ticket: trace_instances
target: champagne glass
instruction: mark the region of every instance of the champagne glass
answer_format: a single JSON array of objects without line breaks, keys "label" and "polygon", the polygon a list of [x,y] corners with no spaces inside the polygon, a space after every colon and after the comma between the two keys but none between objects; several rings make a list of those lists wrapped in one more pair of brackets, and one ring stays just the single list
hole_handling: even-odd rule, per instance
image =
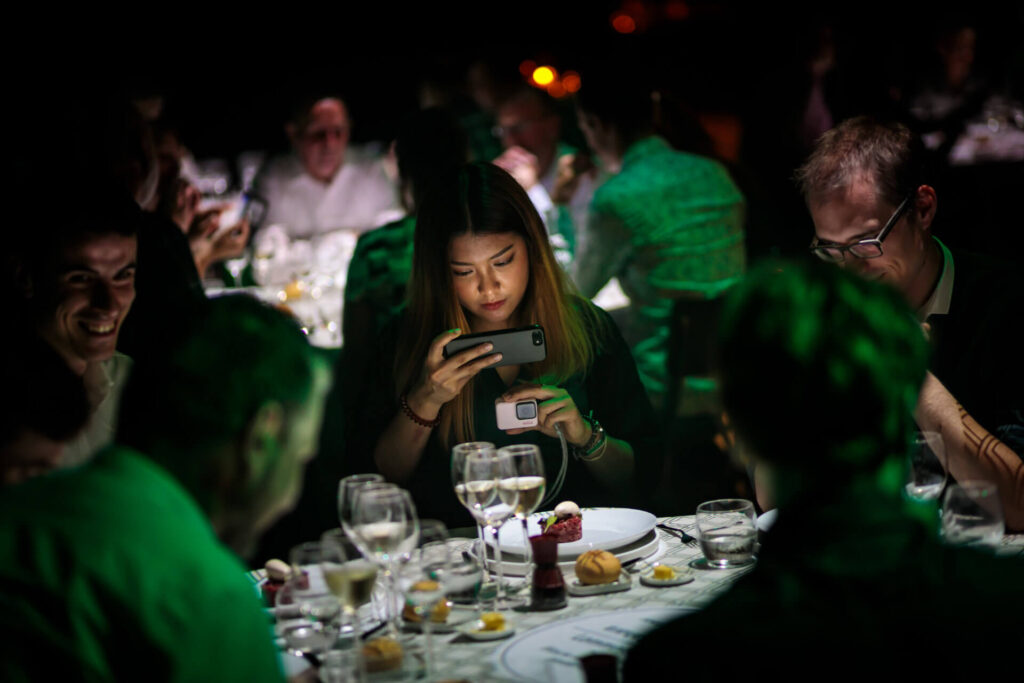
[{"label": "champagne glass", "polygon": [[477,554],[480,560],[485,583],[491,581],[486,564],[486,545],[484,539],[483,525],[473,512],[473,506],[466,494],[465,464],[467,455],[472,453],[487,452],[493,453],[495,448],[494,444],[489,442],[469,442],[455,445],[452,450],[451,469],[452,482],[456,495],[461,503],[473,516],[478,532]]},{"label": "champagne glass", "polygon": [[907,495],[912,499],[918,501],[930,501],[939,498],[948,480],[945,446],[940,432],[920,431],[915,433],[911,446],[908,479],[906,486]]},{"label": "champagne glass", "polygon": [[359,631],[358,608],[370,601],[377,576],[377,566],[365,558],[352,539],[343,529],[337,528],[325,532],[321,537],[321,568],[327,588],[339,601],[342,611],[341,632],[356,638]]},{"label": "champagne glass", "polygon": [[357,488],[372,484],[385,484],[384,476],[377,473],[364,473],[351,475],[343,478],[339,481],[338,494],[338,507],[339,521],[342,528],[347,534],[351,535],[352,506]]},{"label": "champagne glass", "polygon": [[444,524],[436,520],[421,520],[418,545],[412,549],[407,560],[402,563],[398,572],[400,582],[406,601],[420,618],[425,639],[426,677],[431,680],[433,675],[432,611],[444,598],[444,583],[448,576],[450,564],[450,552],[447,544],[448,534]]},{"label": "champagne glass", "polygon": [[532,567],[532,547],[529,540],[528,525],[528,518],[536,510],[544,496],[546,485],[544,466],[539,446],[525,444],[508,446],[498,450],[499,454],[506,454],[510,459],[516,474],[516,477],[503,479],[499,483],[500,488],[515,487],[518,491],[518,501],[515,507],[514,515],[521,523],[523,538],[523,553],[528,575]]},{"label": "champagne glass", "polygon": [[397,638],[399,633],[398,614],[395,603],[398,592],[394,574],[395,560],[415,548],[419,530],[415,509],[408,492],[395,486],[374,484],[357,488],[353,506],[352,529],[353,535],[365,556],[375,561],[383,571],[390,593],[386,610],[390,633]]},{"label": "champagne glass", "polygon": [[471,510],[475,517],[489,529],[494,537],[495,559],[498,571],[498,578],[495,605],[497,609],[506,609],[511,606],[505,594],[503,565],[500,540],[500,529],[504,522],[512,516],[518,503],[519,491],[515,487],[498,487],[501,480],[515,478],[515,470],[508,454],[497,453],[492,450],[484,450],[466,455],[465,493],[472,506]]},{"label": "champagne glass", "polygon": [[242,277],[243,273],[251,258],[252,252],[251,248],[247,246],[243,250],[240,255],[235,258],[224,260],[225,267],[233,279],[232,286],[239,287],[243,286]]},{"label": "champagne glass", "polygon": [[994,550],[1000,545],[1004,531],[1004,519],[1002,506],[997,487],[992,483],[984,481],[966,481],[949,487],[944,498],[942,510],[942,527],[944,539],[951,544],[978,547]]}]

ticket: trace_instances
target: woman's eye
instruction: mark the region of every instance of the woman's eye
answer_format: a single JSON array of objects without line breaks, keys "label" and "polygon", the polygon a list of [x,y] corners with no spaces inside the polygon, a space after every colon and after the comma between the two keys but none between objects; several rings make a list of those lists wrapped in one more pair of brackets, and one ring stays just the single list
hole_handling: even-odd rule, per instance
[{"label": "woman's eye", "polygon": [[514,256],[509,256],[506,260],[498,262],[494,262],[496,267],[501,267],[509,265],[514,259]]},{"label": "woman's eye", "polygon": [[466,276],[471,274],[473,272],[470,270],[459,271],[457,270],[453,270],[453,275],[457,277],[461,277]]}]

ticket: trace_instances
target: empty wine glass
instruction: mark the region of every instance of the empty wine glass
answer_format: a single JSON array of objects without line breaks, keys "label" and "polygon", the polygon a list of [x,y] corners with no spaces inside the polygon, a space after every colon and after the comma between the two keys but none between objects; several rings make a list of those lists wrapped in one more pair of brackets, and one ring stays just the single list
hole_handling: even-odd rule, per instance
[{"label": "empty wine glass", "polygon": [[499,484],[502,488],[515,487],[518,491],[518,500],[513,514],[521,523],[523,538],[523,553],[528,575],[532,564],[532,555],[528,529],[528,518],[536,510],[544,496],[546,485],[544,465],[539,447],[535,445],[526,444],[508,446],[497,451],[508,456],[516,473],[515,478],[503,479]]},{"label": "empty wine glass", "polygon": [[339,480],[338,495],[338,512],[340,525],[347,533],[351,535],[352,506],[355,490],[360,487],[372,484],[381,484],[385,483],[384,477],[378,473],[364,473],[347,476]]},{"label": "empty wine glass", "polygon": [[919,501],[929,501],[938,499],[946,484],[948,477],[946,465],[946,455],[944,442],[940,433],[929,431],[920,431],[915,433],[910,449],[908,480],[906,487],[907,494],[911,499]]},{"label": "empty wine glass", "polygon": [[517,488],[498,486],[501,480],[515,479],[516,473],[509,454],[497,453],[492,450],[482,450],[466,455],[465,493],[474,516],[490,530],[494,538],[495,560],[498,572],[498,578],[495,604],[497,609],[506,609],[511,606],[505,594],[503,565],[499,532],[503,523],[513,515],[518,502],[519,492]]},{"label": "empty wine glass", "polygon": [[428,680],[433,678],[432,611],[444,599],[445,591],[444,583],[448,576],[450,565],[450,552],[447,544],[448,534],[444,524],[436,520],[421,520],[418,544],[409,554],[398,570],[399,580],[407,603],[420,619],[425,639],[426,675]]},{"label": "empty wine glass", "polygon": [[942,514],[942,530],[945,541],[951,544],[978,547],[994,550],[1000,545],[1004,531],[1004,519],[1001,501],[995,484],[984,481],[966,481],[949,487],[943,499]]},{"label": "empty wine glass", "polygon": [[303,619],[281,623],[281,632],[290,650],[296,655],[320,654],[331,648],[339,634],[338,621],[341,611],[338,601],[327,589],[318,570],[322,558],[321,545],[315,542],[296,545],[290,552],[292,575],[278,593],[277,604],[294,606]]},{"label": "empty wine glass", "polygon": [[382,570],[390,592],[387,608],[389,631],[397,638],[399,633],[398,614],[395,603],[398,592],[394,574],[395,560],[409,553],[416,545],[419,529],[414,505],[408,492],[392,485],[372,484],[356,488],[353,504],[352,533],[365,557],[374,560]]}]

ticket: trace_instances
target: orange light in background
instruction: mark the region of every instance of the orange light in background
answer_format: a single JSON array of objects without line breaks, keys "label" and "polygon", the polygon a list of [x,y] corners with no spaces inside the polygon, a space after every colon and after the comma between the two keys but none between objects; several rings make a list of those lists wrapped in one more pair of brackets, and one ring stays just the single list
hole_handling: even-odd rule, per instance
[{"label": "orange light in background", "polygon": [[542,66],[535,69],[532,74],[532,79],[538,86],[546,87],[557,79],[557,74],[555,70],[547,66]]},{"label": "orange light in background", "polygon": [[664,11],[667,18],[671,20],[684,20],[690,15],[690,8],[684,0],[668,0],[664,7]]},{"label": "orange light in background", "polygon": [[554,81],[547,86],[547,91],[550,96],[557,99],[564,97],[567,93],[567,90],[561,81]]},{"label": "orange light in background", "polygon": [[536,62],[528,59],[521,62],[519,66],[519,70],[522,76],[529,78],[537,66]]},{"label": "orange light in background", "polygon": [[633,33],[636,29],[636,23],[634,19],[626,13],[619,12],[612,15],[612,27],[618,32],[624,34]]},{"label": "orange light in background", "polygon": [[581,86],[581,79],[578,73],[571,71],[564,72],[561,82],[567,92],[572,93],[578,92]]}]

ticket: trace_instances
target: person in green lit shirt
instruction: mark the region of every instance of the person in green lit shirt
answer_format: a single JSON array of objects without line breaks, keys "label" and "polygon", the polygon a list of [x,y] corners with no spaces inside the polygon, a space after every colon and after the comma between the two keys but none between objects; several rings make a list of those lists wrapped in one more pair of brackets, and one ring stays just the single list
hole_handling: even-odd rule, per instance
[{"label": "person in green lit shirt", "polygon": [[226,297],[215,301],[192,321],[176,320],[168,351],[140,356],[125,390],[115,442],[85,466],[36,478],[0,491],[0,665],[2,680],[175,681],[278,681],[284,677],[267,618],[238,558],[251,550],[259,533],[294,504],[302,483],[302,471],[316,444],[329,379],[294,321],[248,297]]},{"label": "person in green lit shirt", "polygon": [[612,176],[595,191],[584,231],[577,237],[577,252],[571,276],[582,294],[591,298],[615,277],[631,302],[623,333],[630,345],[644,384],[656,408],[666,391],[666,366],[670,316],[674,297],[687,296],[713,300],[737,281],[745,270],[744,223],[746,202],[724,167],[714,160],[671,148],[666,140],[653,133],[651,93],[641,87],[597,73],[586,77],[577,98],[579,124],[588,144]]}]

